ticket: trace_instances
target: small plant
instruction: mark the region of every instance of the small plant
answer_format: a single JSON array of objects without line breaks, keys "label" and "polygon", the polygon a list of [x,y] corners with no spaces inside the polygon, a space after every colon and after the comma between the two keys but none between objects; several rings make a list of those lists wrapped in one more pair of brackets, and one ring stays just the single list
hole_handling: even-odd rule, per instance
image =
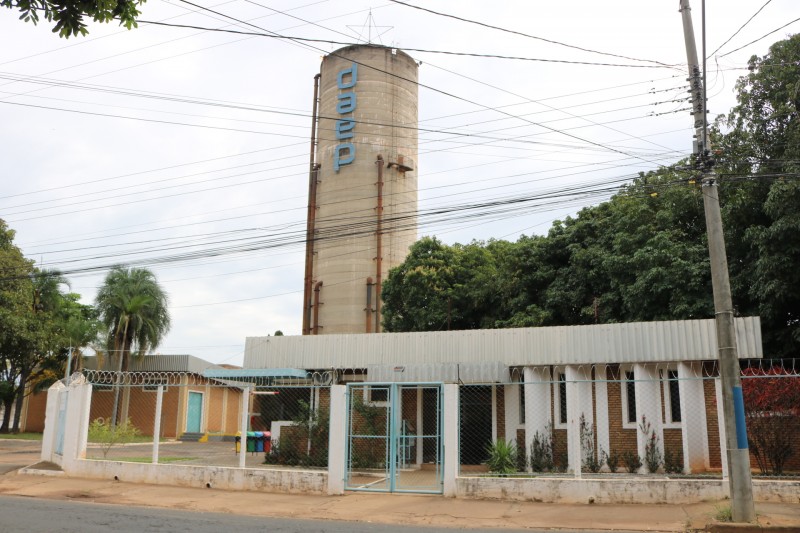
[{"label": "small plant", "polygon": [[728,504],[724,505],[715,505],[715,512],[714,519],[719,522],[732,522],[733,520],[731,506]]},{"label": "small plant", "polygon": [[661,465],[662,463],[662,455],[659,446],[659,438],[656,433],[655,430],[651,429],[651,425],[644,415],[642,417],[642,421],[639,428],[646,437],[644,462],[647,468],[650,473],[656,473]]},{"label": "small plant", "polygon": [[104,460],[111,449],[115,444],[127,444],[133,442],[141,432],[131,423],[130,419],[112,426],[110,419],[105,419],[101,417],[92,421],[89,427],[88,434],[88,440],[93,443],[100,444]]},{"label": "small plant", "polygon": [[598,473],[603,463],[597,459],[595,452],[593,425],[587,422],[584,414],[582,413],[579,420],[579,427],[580,443],[582,454],[582,466],[583,470],[594,473]]},{"label": "small plant", "polygon": [[682,458],[679,453],[673,453],[672,450],[665,448],[664,453],[664,471],[667,473],[681,473],[683,470]]},{"label": "small plant", "polygon": [[610,472],[616,473],[619,468],[620,464],[620,459],[619,455],[616,451],[612,451],[609,455],[603,452],[605,464],[609,467]]},{"label": "small plant", "polygon": [[554,469],[554,465],[552,439],[552,424],[548,423],[544,430],[544,433],[536,432],[531,443],[530,452],[530,467],[533,472],[539,472],[550,471]]},{"label": "small plant", "polygon": [[487,450],[488,455],[487,464],[490,472],[502,475],[517,473],[518,449],[514,441],[507,441],[501,437],[498,440],[488,445]]},{"label": "small plant", "polygon": [[628,473],[634,474],[638,472],[642,465],[642,461],[638,454],[627,449],[622,455],[622,460]]},{"label": "small plant", "polygon": [[561,472],[567,472],[569,465],[568,454],[567,450],[563,449],[554,455],[554,463],[555,461],[554,471]]}]

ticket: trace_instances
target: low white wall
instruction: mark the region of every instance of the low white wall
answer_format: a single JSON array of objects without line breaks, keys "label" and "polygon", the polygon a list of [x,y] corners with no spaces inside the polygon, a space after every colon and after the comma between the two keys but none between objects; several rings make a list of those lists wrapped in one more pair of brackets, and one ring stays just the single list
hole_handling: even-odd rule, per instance
[{"label": "low white wall", "polygon": [[73,462],[64,472],[70,476],[104,479],[118,479],[125,482],[199,487],[205,488],[210,483],[211,488],[304,494],[327,494],[328,476],[326,471],[254,469],[245,469],[226,467],[174,465],[135,463],[113,461],[79,460]]},{"label": "low white wall", "polygon": [[[649,478],[593,479],[537,478],[497,478],[459,477],[457,481],[457,497],[468,499],[494,499],[512,501],[530,501],[550,503],[587,503],[591,500],[597,503],[682,504],[721,500],[727,497],[727,483],[717,480]],[[800,481],[767,481],[757,480],[753,482],[754,501],[786,501],[797,502],[800,497]]]}]

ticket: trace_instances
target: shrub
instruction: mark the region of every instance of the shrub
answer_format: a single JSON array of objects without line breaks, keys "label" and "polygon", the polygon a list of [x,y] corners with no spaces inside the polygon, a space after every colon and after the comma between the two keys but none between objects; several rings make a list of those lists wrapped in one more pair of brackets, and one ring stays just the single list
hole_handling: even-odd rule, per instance
[{"label": "shrub", "polygon": [[664,469],[666,473],[681,473],[683,470],[682,456],[678,452],[674,453],[669,449],[665,448],[664,453]]},{"label": "shrub", "polygon": [[790,374],[781,366],[776,366],[768,370],[750,368],[743,370],[743,378],[741,382],[747,420],[749,446],[763,475],[769,473],[781,475],[787,462],[793,454],[797,439],[798,425],[795,421],[800,414],[800,379]]},{"label": "shrub", "polygon": [[628,473],[637,473],[641,467],[642,463],[641,459],[637,453],[627,450],[622,455],[622,460]]},{"label": "shrub", "polygon": [[602,464],[597,458],[595,451],[593,425],[587,422],[584,414],[582,412],[579,422],[579,429],[582,463],[583,470],[595,473],[599,472]]},{"label": "shrub", "polygon": [[488,459],[487,463],[490,472],[502,475],[507,475],[517,472],[518,451],[516,443],[512,440],[511,442],[501,438],[487,446]]},{"label": "shrub", "polygon": [[111,424],[111,420],[100,417],[92,421],[89,427],[88,434],[88,439],[90,442],[100,444],[104,460],[112,447],[117,444],[125,444],[133,442],[140,433],[138,429],[133,425],[129,419],[114,426]]},{"label": "shrub", "polygon": [[639,427],[640,431],[646,436],[645,451],[644,461],[647,468],[650,473],[656,473],[661,465],[662,463],[662,455],[659,446],[659,438],[654,430],[651,429],[651,425],[649,421],[647,421],[645,416],[642,416],[642,421]]},{"label": "shrub", "polygon": [[554,469],[554,463],[552,437],[552,424],[548,423],[542,434],[538,430],[532,439],[530,453],[530,466],[532,471],[539,472],[550,471]]},{"label": "shrub", "polygon": [[605,462],[609,469],[612,473],[616,473],[619,467],[620,463],[620,459],[619,455],[616,451],[612,451],[610,454],[606,454],[603,451]]}]

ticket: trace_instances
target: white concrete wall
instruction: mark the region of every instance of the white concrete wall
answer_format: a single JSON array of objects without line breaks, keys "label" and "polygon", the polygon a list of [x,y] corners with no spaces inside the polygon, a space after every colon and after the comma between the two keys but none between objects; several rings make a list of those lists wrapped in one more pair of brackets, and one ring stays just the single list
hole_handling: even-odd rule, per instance
[{"label": "white concrete wall", "polygon": [[[663,419],[661,408],[661,384],[657,367],[653,365],[634,364],[633,368],[634,372],[636,408],[637,412],[637,447],[638,453],[642,460],[643,465],[640,470],[641,473],[647,473],[645,458],[647,442],[654,431],[657,439],[656,445],[662,458],[664,450]],[[643,418],[649,425],[650,434],[645,434],[641,429]]]},{"label": "white concrete wall", "polygon": [[702,363],[678,363],[678,383],[680,399],[682,439],[684,473],[690,473],[710,468],[710,460],[708,446],[707,422],[705,406],[704,385],[702,378]]},{"label": "white concrete wall", "polygon": [[581,476],[581,470],[583,453],[581,448],[580,433],[580,420],[582,416],[588,426],[593,427],[594,423],[592,395],[591,366],[583,366],[567,365],[566,371],[567,420],[568,446],[568,470],[577,476]]},{"label": "white concrete wall", "polygon": [[282,493],[303,494],[328,494],[328,473],[324,471],[260,469],[243,469],[230,467],[196,466],[162,464],[130,463],[111,461],[79,460],[64,468],[66,475],[91,478],[115,480],[137,483],[216,488],[228,490],[245,490]]}]

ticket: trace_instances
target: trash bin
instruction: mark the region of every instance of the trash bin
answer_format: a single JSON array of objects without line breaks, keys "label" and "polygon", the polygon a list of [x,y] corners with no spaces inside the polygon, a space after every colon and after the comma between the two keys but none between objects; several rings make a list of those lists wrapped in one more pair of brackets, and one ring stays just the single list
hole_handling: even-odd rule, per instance
[{"label": "trash bin", "polygon": [[271,450],[271,432],[267,431],[263,433],[263,450],[265,454],[269,454]]},{"label": "trash bin", "polygon": [[255,432],[249,431],[248,431],[246,435],[247,442],[246,443],[246,451],[249,452],[254,452],[255,450]]},{"label": "trash bin", "polygon": [[254,450],[256,453],[260,453],[264,451],[263,432],[257,431],[254,433],[255,439]]},{"label": "trash bin", "polygon": [[241,436],[238,432],[235,438],[235,451],[237,454],[240,453],[241,445]]}]

